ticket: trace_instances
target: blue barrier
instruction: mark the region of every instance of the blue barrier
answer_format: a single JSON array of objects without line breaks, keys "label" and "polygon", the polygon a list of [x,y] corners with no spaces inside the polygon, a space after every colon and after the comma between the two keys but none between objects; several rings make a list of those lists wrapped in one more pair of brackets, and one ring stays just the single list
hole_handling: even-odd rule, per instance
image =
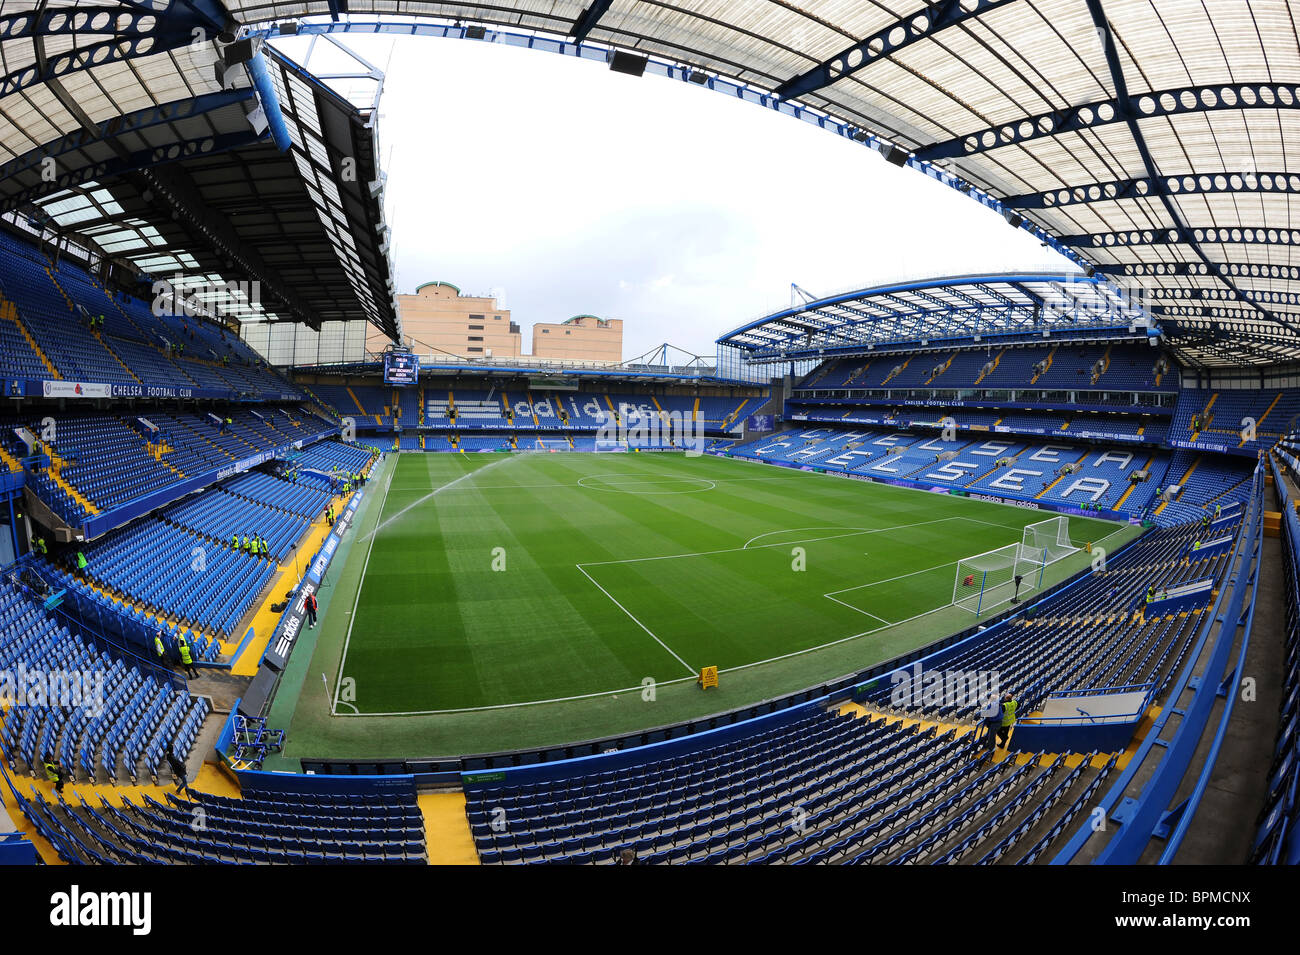
[{"label": "blue barrier", "polygon": [[829,699],[823,696],[792,707],[701,732],[689,736],[664,740],[627,749],[576,757],[538,764],[484,771],[464,772],[461,777],[463,788],[469,791],[491,786],[536,783],[556,778],[611,771],[727,743],[733,740],[760,733],[794,720],[813,707],[823,705]]},{"label": "blue barrier", "polygon": [[1178,586],[1158,591],[1155,599],[1148,603],[1140,596],[1134,606],[1143,610],[1144,614],[1159,616],[1207,606],[1213,594],[1215,582],[1213,578],[1204,578]]}]

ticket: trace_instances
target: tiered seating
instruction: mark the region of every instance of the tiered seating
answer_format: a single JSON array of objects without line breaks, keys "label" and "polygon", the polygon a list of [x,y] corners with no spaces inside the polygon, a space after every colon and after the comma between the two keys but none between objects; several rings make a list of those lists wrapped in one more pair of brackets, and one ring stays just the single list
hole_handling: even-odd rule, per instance
[{"label": "tiered seating", "polygon": [[[508,428],[513,426],[507,416],[499,393],[488,399],[487,392],[463,390],[455,394],[432,393],[426,389],[426,426],[439,427],[454,427],[458,429],[475,428]],[[453,406],[455,410],[454,420],[451,415]]]},{"label": "tiered seating", "polygon": [[[1124,449],[1093,451],[1061,445],[1019,442],[1008,435],[977,437],[967,432],[956,441],[945,441],[928,434],[873,430],[842,430],[826,427],[779,433],[734,446],[730,454],[859,473],[885,479],[964,488],[1008,498],[1023,500],[1045,499],[1072,506],[1086,505],[1112,511],[1122,500],[1124,513],[1140,514],[1153,498],[1168,459],[1161,453],[1140,455]],[[1130,474],[1145,467],[1152,478],[1137,484],[1129,495]],[[1074,464],[1079,470],[1061,478],[1061,467]],[[1012,458],[1009,465],[998,464]]]},{"label": "tiered seating", "polygon": [[463,434],[459,436],[458,448],[468,451],[493,450],[507,449],[511,447],[511,441],[509,436],[499,436],[467,435]]},{"label": "tiered seating", "polygon": [[[1083,583],[1051,597],[1036,609],[1032,620],[1018,620],[934,654],[926,662],[927,668],[953,671],[997,673],[1000,686],[1015,691],[1026,711],[1052,691],[1156,683],[1162,691],[1179,669],[1201,619],[1197,613],[1144,619],[1133,612],[1149,586],[1163,589],[1194,580],[1223,575],[1230,555],[1224,553],[1185,563],[1181,559],[1198,531],[1193,524],[1152,532]],[[924,709],[930,715],[947,719],[975,719],[975,706],[953,704]],[[877,705],[888,708],[891,690],[886,686],[871,697]]]},{"label": "tiered seating", "polygon": [[35,775],[43,775],[42,762],[51,757],[69,773],[91,780],[135,783],[143,773],[153,777],[169,750],[184,758],[192,747],[211,705],[206,698],[196,698],[160,679],[156,671],[144,672],[131,658],[102,651],[50,618],[47,612],[7,581],[0,585],[0,668],[12,672],[20,663],[29,671],[83,674],[92,683],[82,683],[83,693],[68,697],[69,705],[14,705],[4,715],[0,735],[10,768],[16,771],[20,762]]},{"label": "tiered seating", "polygon": [[[529,784],[476,787],[467,792],[466,812],[481,860],[486,864],[531,862],[612,863],[627,851],[646,863],[907,863],[975,861],[994,852],[1007,856],[1026,833],[1024,818],[1042,819],[1077,793],[1081,797],[1100,774],[1085,762],[1067,772],[1064,759],[994,763],[966,734],[922,732],[880,719],[847,718],[819,709],[777,727],[679,756],[655,757],[651,746],[644,761],[607,771]],[[503,809],[507,826],[492,825]],[[988,854],[975,851],[987,842],[995,846]]]},{"label": "tiered seating", "polygon": [[[310,442],[335,429],[317,418],[268,406],[263,411],[223,411],[233,422],[228,432],[222,434],[215,419],[207,414],[152,412],[120,417],[109,414],[54,414],[54,434],[49,449],[62,464],[58,475],[100,511],[110,510],[166,488],[184,478],[227,466],[234,460],[301,440]],[[29,476],[35,490],[54,511],[76,527],[91,513],[49,474],[40,473]],[[14,458],[26,455],[26,447],[14,430],[21,425],[36,435],[46,433],[41,422],[47,415],[36,412],[22,416],[9,416],[0,421],[0,443]],[[158,429],[151,432],[145,421]]]},{"label": "tiered seating", "polygon": [[[144,794],[138,803],[128,797],[120,808],[104,800],[81,800],[75,806],[56,796],[53,804],[34,792],[31,801],[19,795],[21,809],[69,864],[253,864],[286,863],[427,864],[422,817],[414,795],[355,796],[337,795],[304,796],[249,790],[241,800],[191,791],[192,801],[168,794],[166,804]],[[202,810],[205,826],[196,831],[193,822],[198,809]]]},{"label": "tiered seating", "polygon": [[[109,534],[83,547],[89,563],[87,574],[101,586],[125,596],[155,613],[176,616],[186,625],[229,635],[274,574],[275,564],[235,552],[226,545],[163,521],[147,520]],[[202,561],[196,565],[196,551],[202,554]],[[226,542],[234,529],[225,530]]]},{"label": "tiered seating", "polygon": [[[1169,435],[1170,440],[1195,441],[1229,450],[1250,453],[1271,447],[1288,432],[1300,412],[1300,389],[1268,390],[1238,389],[1231,390],[1185,389],[1180,393]],[[1243,441],[1243,422],[1251,418],[1255,423],[1255,438]]]},{"label": "tiered seating", "polygon": [[310,525],[310,520],[306,517],[241,496],[221,493],[207,493],[193,500],[174,505],[162,512],[162,519],[177,526],[191,530],[215,543],[225,543],[236,533],[265,538],[272,560],[278,563],[288,555],[289,551]]},{"label": "tiered seating", "polygon": [[261,472],[253,471],[240,476],[223,485],[222,490],[228,494],[243,498],[294,514],[312,518],[319,514],[329,500],[329,493],[312,485],[283,480]]},{"label": "tiered seating", "polygon": [[354,472],[363,469],[372,456],[372,449],[362,446],[345,444],[337,441],[325,441],[304,448],[291,459],[302,468],[311,468],[324,471],[330,471],[336,467],[345,472]]},{"label": "tiered seating", "polygon": [[[1165,376],[1156,383],[1156,363],[1160,356],[1137,344],[1109,346],[1097,345],[1015,347],[995,350],[970,350],[958,352],[896,353],[831,360],[811,373],[796,386],[796,390],[868,389],[885,387],[897,389],[962,389],[974,387],[996,389],[1032,387],[1049,391],[1176,391],[1177,376]],[[1105,370],[1096,375],[1099,363]]]},{"label": "tiered seating", "polygon": [[1182,490],[1175,500],[1155,507],[1153,514],[1159,522],[1170,525],[1198,520],[1208,507],[1244,502],[1249,495],[1255,463],[1252,459],[1213,454],[1203,454],[1179,450],[1166,470],[1165,486],[1182,483]]},{"label": "tiered seating", "polygon": [[179,476],[150,453],[141,434],[117,418],[106,415],[57,416],[53,449],[58,456],[68,462],[60,475],[103,511],[156,491],[177,480]]},{"label": "tiered seating", "polygon": [[[8,369],[6,377],[44,379],[52,376],[21,331],[20,322],[62,378],[74,381],[154,386],[210,388],[247,395],[296,396],[301,392],[279,375],[233,333],[202,318],[153,315],[150,302],[120,292],[110,295],[78,263],[64,256],[56,266],[32,244],[0,230],[0,250],[5,258],[4,288],[13,305],[0,305],[0,342]],[[168,354],[168,343],[185,344],[183,356]],[[103,332],[89,330],[89,319],[103,317]]]}]

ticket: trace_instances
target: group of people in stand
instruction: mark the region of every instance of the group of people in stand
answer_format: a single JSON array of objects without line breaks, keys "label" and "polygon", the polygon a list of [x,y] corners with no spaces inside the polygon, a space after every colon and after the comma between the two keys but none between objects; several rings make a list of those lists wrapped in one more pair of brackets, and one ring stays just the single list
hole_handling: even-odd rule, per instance
[{"label": "group of people in stand", "polygon": [[333,470],[333,480],[334,488],[346,494],[357,488],[364,486],[367,482],[368,478],[364,472],[343,472],[336,465]]},{"label": "group of people in stand", "polygon": [[[178,630],[175,637],[177,650],[177,657],[188,678],[194,679],[199,676],[195,663],[194,652],[184,632]],[[153,646],[158,664],[165,666],[170,666],[166,646],[163,639],[163,632],[161,628],[156,628],[154,635]]]},{"label": "group of people in stand", "polygon": [[255,533],[251,537],[245,533],[241,538],[238,534],[232,534],[231,545],[232,549],[260,559],[264,558],[270,560],[269,546],[265,540]]}]

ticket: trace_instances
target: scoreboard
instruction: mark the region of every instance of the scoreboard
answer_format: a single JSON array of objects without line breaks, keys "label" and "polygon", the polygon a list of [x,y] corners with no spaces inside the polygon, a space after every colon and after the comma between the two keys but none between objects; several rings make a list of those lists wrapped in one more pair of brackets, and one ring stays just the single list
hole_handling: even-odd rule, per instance
[{"label": "scoreboard", "polygon": [[388,385],[400,386],[416,384],[418,378],[419,368],[418,356],[409,352],[387,352],[384,357],[384,382]]}]

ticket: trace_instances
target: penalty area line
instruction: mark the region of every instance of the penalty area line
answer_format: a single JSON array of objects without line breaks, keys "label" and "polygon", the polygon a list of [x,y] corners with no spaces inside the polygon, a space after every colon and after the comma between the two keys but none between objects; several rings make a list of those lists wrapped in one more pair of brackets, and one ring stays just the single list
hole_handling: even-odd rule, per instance
[{"label": "penalty area line", "polygon": [[620,602],[615,598],[589,574],[581,564],[575,564],[576,568],[609,599],[657,643],[684,666],[691,674],[697,674],[696,670],[646,626]]}]

